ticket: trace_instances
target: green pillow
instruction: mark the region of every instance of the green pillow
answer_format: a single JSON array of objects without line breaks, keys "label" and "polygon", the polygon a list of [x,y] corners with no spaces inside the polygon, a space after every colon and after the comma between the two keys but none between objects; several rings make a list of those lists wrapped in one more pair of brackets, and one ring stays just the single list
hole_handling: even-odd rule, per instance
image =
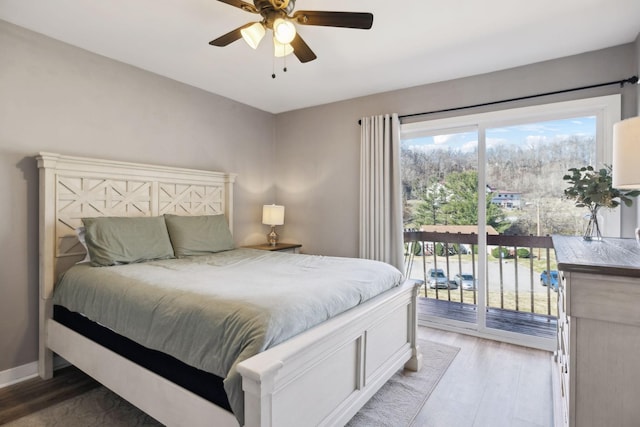
[{"label": "green pillow", "polygon": [[85,238],[92,265],[97,266],[105,266],[132,263],[158,259],[173,258],[174,254],[163,217],[99,217],[95,218],[82,218],[85,229]]},{"label": "green pillow", "polygon": [[164,216],[175,255],[179,258],[194,255],[203,255],[223,251],[234,249],[234,242],[226,218],[223,214],[217,215],[191,216],[182,216],[165,214]]}]

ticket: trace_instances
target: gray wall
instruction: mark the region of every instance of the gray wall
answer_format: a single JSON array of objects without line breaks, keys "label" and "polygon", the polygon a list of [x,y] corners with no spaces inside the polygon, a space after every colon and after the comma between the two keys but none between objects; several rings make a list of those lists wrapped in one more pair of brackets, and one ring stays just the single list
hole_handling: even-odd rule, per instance
[{"label": "gray wall", "polygon": [[[360,117],[389,112],[404,114],[473,104],[626,78],[638,72],[638,43],[505,71],[375,95],[282,114],[275,116],[64,44],[0,21],[0,194],[0,235],[3,250],[0,262],[0,372],[37,359],[37,336],[38,182],[34,155],[41,151],[240,173],[236,187],[235,239],[238,244],[261,242],[267,230],[260,224],[261,204],[275,202],[286,205],[285,225],[279,229],[282,239],[303,243],[303,252],[345,256],[357,256],[358,226],[359,128],[357,122]],[[623,89],[624,117],[636,115],[639,94],[636,88]],[[558,100],[617,93],[620,89],[616,86],[552,98]]]},{"label": "gray wall", "polygon": [[[282,233],[283,239],[302,243],[305,252],[346,256],[358,256],[358,242],[359,131],[358,119],[363,116],[395,112],[402,115],[470,105],[543,93],[625,79],[639,72],[635,53],[638,48],[636,43],[497,72],[369,96],[333,104],[284,113],[277,116],[277,154],[276,185],[278,202],[285,205],[288,213]],[[638,94],[637,88],[627,85],[622,91],[618,85],[503,105],[492,109],[498,109],[618,93],[623,95],[623,117],[636,115]],[[623,226],[631,231],[635,226],[635,211],[624,215]],[[485,108],[456,113],[463,114],[490,110]]]},{"label": "gray wall", "polygon": [[268,230],[260,224],[261,204],[273,202],[274,134],[274,116],[227,99],[70,46],[0,21],[0,219],[0,239],[2,250],[0,261],[0,371],[37,360],[38,236],[38,174],[34,155],[41,151],[128,161],[234,172],[239,174],[236,186],[235,235],[237,244],[261,242]]}]

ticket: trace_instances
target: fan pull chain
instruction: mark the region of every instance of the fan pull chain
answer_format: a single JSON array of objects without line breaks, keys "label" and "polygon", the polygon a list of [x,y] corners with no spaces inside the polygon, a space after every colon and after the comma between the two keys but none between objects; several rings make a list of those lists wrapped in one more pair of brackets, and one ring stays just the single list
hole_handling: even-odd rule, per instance
[{"label": "fan pull chain", "polygon": [[276,78],[275,69],[275,56],[273,56],[272,59],[272,79],[274,79]]},{"label": "fan pull chain", "polygon": [[[283,72],[287,72],[288,71],[287,64],[287,55],[284,55],[286,48],[283,44],[282,48],[283,50],[283,64],[284,64],[283,68]],[[275,69],[275,65],[276,57],[275,54],[272,58],[272,79],[276,79]]]}]

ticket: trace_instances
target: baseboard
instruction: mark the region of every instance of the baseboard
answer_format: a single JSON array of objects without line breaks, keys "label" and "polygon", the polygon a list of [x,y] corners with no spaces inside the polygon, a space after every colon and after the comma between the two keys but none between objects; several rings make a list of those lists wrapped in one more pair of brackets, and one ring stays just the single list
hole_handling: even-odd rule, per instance
[{"label": "baseboard", "polygon": [[537,337],[532,337],[522,338],[521,334],[511,333],[504,331],[495,334],[489,333],[484,333],[473,329],[461,327],[443,322],[430,320],[423,317],[418,319],[418,325],[436,329],[459,333],[491,340],[545,351],[554,352],[557,348],[557,340]]},{"label": "baseboard", "polygon": [[[0,389],[38,376],[38,362],[35,361],[30,363],[19,366],[0,372]],[[67,361],[61,357],[55,355],[53,360],[54,370],[70,365]]]}]

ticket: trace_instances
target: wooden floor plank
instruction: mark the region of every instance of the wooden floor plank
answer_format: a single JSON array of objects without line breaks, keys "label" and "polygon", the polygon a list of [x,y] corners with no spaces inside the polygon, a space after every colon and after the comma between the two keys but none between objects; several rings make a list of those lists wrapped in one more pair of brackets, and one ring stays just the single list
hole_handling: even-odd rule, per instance
[{"label": "wooden floor plank", "polygon": [[460,351],[418,415],[415,426],[420,427],[503,427],[547,427],[553,424],[552,393],[551,383],[552,353],[436,329],[420,327],[419,337],[459,347]]},{"label": "wooden floor plank", "polygon": [[38,377],[31,379],[0,389],[0,425],[79,395],[98,386],[97,382],[76,368],[69,366],[56,371],[56,375],[48,380],[43,380]]}]

